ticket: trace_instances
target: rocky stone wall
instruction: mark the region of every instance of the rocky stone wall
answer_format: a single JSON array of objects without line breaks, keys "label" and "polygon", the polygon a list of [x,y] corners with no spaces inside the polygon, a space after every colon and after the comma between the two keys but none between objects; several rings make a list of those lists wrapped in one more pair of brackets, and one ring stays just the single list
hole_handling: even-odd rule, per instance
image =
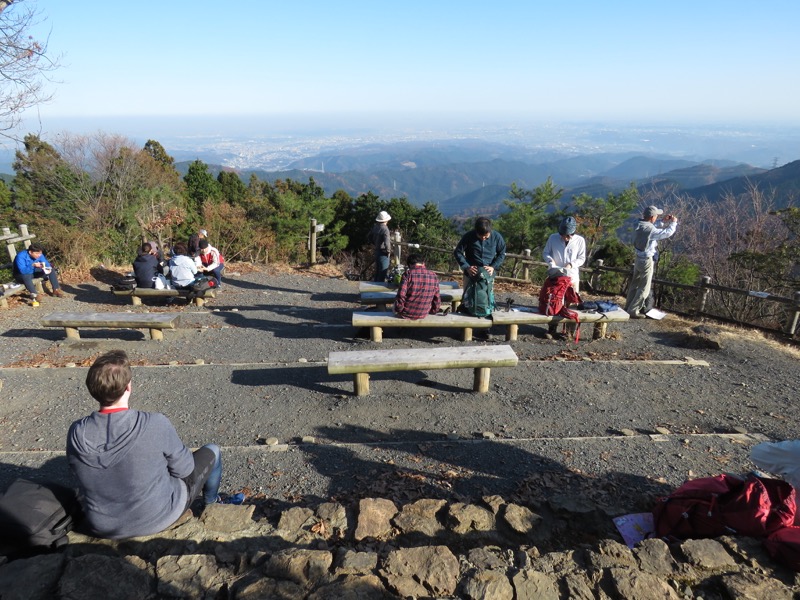
[{"label": "rocky stone wall", "polygon": [[[0,558],[0,597],[4,600],[85,600],[179,598],[195,599],[362,600],[385,598],[455,598],[496,600],[729,599],[789,600],[800,591],[800,577],[772,562],[757,539],[728,537],[668,543],[653,538],[632,549],[613,539],[581,540],[575,528],[568,539],[552,539],[565,533],[531,510],[493,495],[476,504],[423,499],[401,506],[382,498],[361,499],[354,507],[331,502],[312,508],[291,507],[272,519],[254,520],[255,506],[210,505],[198,517],[188,511],[174,526],[158,535],[114,542],[71,532],[69,545],[57,552],[22,558],[7,554]],[[542,551],[556,546],[569,549]]]}]

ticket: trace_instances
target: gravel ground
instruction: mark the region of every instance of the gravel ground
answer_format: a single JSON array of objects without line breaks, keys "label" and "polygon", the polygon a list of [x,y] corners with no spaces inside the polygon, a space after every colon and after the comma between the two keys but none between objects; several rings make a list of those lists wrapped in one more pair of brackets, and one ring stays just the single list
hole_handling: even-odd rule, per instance
[{"label": "gravel ground", "polygon": [[[65,284],[66,299],[46,298],[36,310],[12,297],[10,310],[0,311],[0,381],[0,485],[20,475],[68,481],[62,452],[68,423],[95,408],[84,387],[85,367],[101,352],[122,347],[134,361],[134,406],[167,413],[188,445],[217,442],[226,449],[223,489],[265,496],[277,504],[380,495],[404,501],[419,497],[476,498],[491,492],[522,501],[556,497],[587,498],[617,513],[647,508],[654,494],[664,493],[688,477],[749,469],[748,450],[758,440],[794,438],[800,410],[796,402],[800,379],[797,348],[746,330],[706,324],[722,347],[715,350],[690,330],[697,324],[674,317],[609,325],[609,338],[592,341],[589,326],[579,343],[543,339],[544,327],[521,326],[519,340],[512,344],[521,360],[517,368],[493,369],[489,394],[473,395],[471,370],[451,370],[373,374],[370,396],[354,397],[350,376],[328,376],[325,363],[329,351],[377,347],[349,324],[352,311],[357,308],[358,285],[320,266],[316,270],[258,269],[231,266],[220,296],[202,308],[152,305],[135,307],[108,292],[107,273],[98,271],[94,280]],[[164,342],[153,342],[145,332],[126,330],[81,330],[81,341],[66,342],[63,330],[40,328],[37,319],[55,310],[82,312],[126,311],[181,312],[181,329],[165,332]],[[463,344],[454,330],[386,330],[381,348],[415,348]],[[532,289],[498,287],[498,300],[513,297],[517,305],[533,305]],[[505,343],[503,330],[495,326],[488,337],[469,344]],[[708,368],[662,363],[688,357],[708,362]],[[281,443],[273,448],[265,443],[272,436]]]}]

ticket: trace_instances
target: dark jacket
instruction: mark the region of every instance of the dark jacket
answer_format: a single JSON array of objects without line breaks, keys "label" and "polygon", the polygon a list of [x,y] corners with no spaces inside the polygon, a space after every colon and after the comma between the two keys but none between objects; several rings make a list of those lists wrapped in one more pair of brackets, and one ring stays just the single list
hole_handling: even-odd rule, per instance
[{"label": "dark jacket", "polygon": [[143,288],[154,288],[154,278],[161,270],[157,257],[151,254],[141,254],[133,261],[133,268],[137,286]]},{"label": "dark jacket", "polygon": [[486,240],[481,240],[475,231],[471,230],[463,236],[454,251],[454,256],[461,270],[465,271],[471,266],[491,266],[496,273],[502,265],[506,255],[506,244],[502,236],[497,231],[492,231]]}]

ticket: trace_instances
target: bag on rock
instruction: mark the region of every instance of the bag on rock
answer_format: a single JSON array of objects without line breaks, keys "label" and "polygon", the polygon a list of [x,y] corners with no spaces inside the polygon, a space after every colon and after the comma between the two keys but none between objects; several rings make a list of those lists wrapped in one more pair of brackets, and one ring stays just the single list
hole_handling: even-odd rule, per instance
[{"label": "bag on rock", "polygon": [[4,542],[17,546],[27,548],[37,547],[56,548],[68,543],[67,533],[72,530],[74,522],[79,514],[80,510],[76,495],[71,489],[55,484],[40,484],[18,477],[0,497],[0,530]]}]

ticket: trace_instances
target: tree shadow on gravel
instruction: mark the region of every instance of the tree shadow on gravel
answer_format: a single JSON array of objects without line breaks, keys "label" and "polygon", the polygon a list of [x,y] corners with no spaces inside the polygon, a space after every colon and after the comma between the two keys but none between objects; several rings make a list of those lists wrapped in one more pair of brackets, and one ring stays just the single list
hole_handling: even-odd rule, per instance
[{"label": "tree shadow on gravel", "polygon": [[487,440],[448,441],[437,433],[402,430],[392,431],[393,442],[386,434],[359,427],[321,428],[317,434],[333,439],[371,439],[373,458],[365,459],[363,454],[344,446],[322,445],[302,445],[301,449],[316,470],[331,482],[326,495],[346,504],[365,498],[389,498],[400,506],[424,498],[479,504],[488,496],[498,495],[506,501],[527,506],[550,521],[551,532],[560,531],[550,541],[551,548],[571,547],[580,542],[607,537],[620,539],[612,520],[616,515],[651,511],[656,498],[672,491],[668,485],[632,473],[610,472],[596,475],[571,469],[568,465],[517,447],[510,443]]}]

